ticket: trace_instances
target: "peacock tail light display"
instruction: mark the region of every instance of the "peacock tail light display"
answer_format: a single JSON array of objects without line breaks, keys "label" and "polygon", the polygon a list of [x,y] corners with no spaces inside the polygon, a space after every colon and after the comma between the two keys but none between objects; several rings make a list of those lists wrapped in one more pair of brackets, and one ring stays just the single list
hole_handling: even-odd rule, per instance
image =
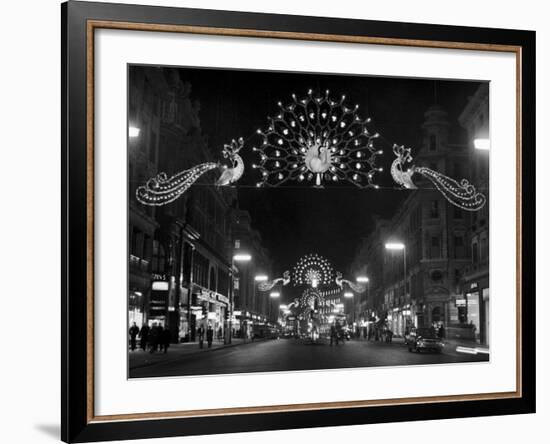
[{"label": "peacock tail light display", "polygon": [[266,129],[257,131],[262,137],[261,146],[252,148],[260,155],[259,163],[252,166],[260,171],[261,179],[256,185],[276,187],[287,182],[313,182],[315,186],[320,187],[326,182],[350,182],[360,188],[378,187],[374,182],[375,174],[383,169],[375,166],[376,157],[383,152],[375,147],[375,139],[380,135],[370,132],[367,126],[371,119],[362,119],[357,113],[359,105],[349,106],[345,103],[346,97],[342,96],[339,100],[334,100],[327,89],[324,95],[316,96],[311,89],[307,95],[299,100],[294,93],[290,104],[278,103],[279,111],[274,117],[268,117],[269,122]]}]

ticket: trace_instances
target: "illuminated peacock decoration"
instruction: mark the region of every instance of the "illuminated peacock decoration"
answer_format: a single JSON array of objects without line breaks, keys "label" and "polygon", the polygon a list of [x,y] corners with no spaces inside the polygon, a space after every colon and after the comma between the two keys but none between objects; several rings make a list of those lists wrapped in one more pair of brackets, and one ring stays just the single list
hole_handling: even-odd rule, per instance
[{"label": "illuminated peacock decoration", "polygon": [[[327,89],[324,95],[316,95],[310,89],[306,96],[299,99],[294,93],[290,104],[278,103],[279,111],[274,117],[269,117],[267,129],[257,129],[263,143],[252,149],[260,154],[260,162],[251,166],[260,171],[260,180],[256,186],[276,187],[289,182],[313,182],[314,186],[319,188],[328,183],[351,183],[360,188],[380,188],[375,182],[375,174],[384,170],[376,165],[376,159],[383,151],[374,146],[379,134],[371,132],[368,127],[370,119],[362,119],[358,114],[358,105],[348,107],[345,95],[337,100],[332,99]],[[169,204],[181,196],[202,176],[211,170],[222,170],[215,186],[227,186],[235,183],[243,176],[245,165],[239,153],[245,142],[241,138],[223,146],[222,155],[231,165],[224,165],[219,162],[206,162],[170,176],[163,172],[150,179],[136,190],[136,199],[144,205],[157,206]],[[457,180],[429,168],[414,166],[410,148],[393,144],[393,152],[396,157],[390,168],[391,177],[399,187],[413,190],[417,188],[413,180],[414,174],[419,174],[430,182],[451,204],[468,211],[477,211],[486,204],[486,196],[465,179]],[[310,270],[309,282],[318,282],[317,271]]]},{"label": "illuminated peacock decoration", "polygon": [[272,289],[277,285],[280,284],[284,286],[288,284],[290,281],[290,272],[286,270],[283,274],[283,276],[266,282],[262,282],[258,284],[258,289],[261,291],[268,291]]},{"label": "illuminated peacock decoration", "polygon": [[353,282],[347,279],[344,279],[342,273],[337,271],[336,275],[335,282],[338,287],[342,290],[344,290],[344,286],[346,285],[352,289],[354,291],[358,293],[362,293],[366,290],[366,286],[363,285],[358,283]]},{"label": "illuminated peacock decoration", "polygon": [[334,279],[334,271],[330,262],[325,258],[317,254],[309,254],[301,257],[293,269],[292,276],[293,285],[308,285],[314,288],[319,286],[332,284]]},{"label": "illuminated peacock decoration", "polygon": [[316,187],[321,187],[324,182],[350,182],[360,188],[372,187],[377,188],[374,182],[375,173],[383,170],[375,166],[376,157],[383,152],[374,147],[374,140],[380,135],[371,133],[367,126],[371,119],[362,119],[357,113],[359,105],[349,106],[345,104],[346,96],[341,96],[340,100],[334,100],[327,89],[324,95],[316,96],[311,89],[306,96],[300,99],[293,93],[291,104],[278,103],[279,111],[275,116],[268,118],[269,124],[265,130],[258,129],[257,133],[262,136],[261,146],[252,148],[260,154],[260,163],[252,165],[261,173],[261,181],[256,185],[275,187],[289,181],[294,182],[313,181]]},{"label": "illuminated peacock decoration", "polygon": [[217,169],[221,169],[221,174],[216,183],[219,186],[224,186],[238,181],[244,172],[244,164],[242,159],[238,153],[242,148],[244,144],[243,138],[236,140],[232,140],[230,144],[225,144],[222,151],[222,156],[232,162],[230,166],[224,165],[218,162],[206,162],[180,172],[169,177],[166,173],[162,172],[147,181],[145,185],[138,187],[136,191],[136,198],[140,203],[151,206],[161,206],[172,202],[178,198],[184,193],[202,176],[208,172]]},{"label": "illuminated peacock decoration", "polygon": [[413,174],[418,174],[430,181],[441,194],[452,204],[462,209],[469,211],[476,211],[482,208],[486,204],[486,199],[485,195],[477,191],[476,188],[465,179],[458,181],[443,174],[426,167],[417,167],[412,164],[413,159],[411,153],[411,149],[394,144],[393,151],[396,157],[392,164],[390,171],[392,178],[397,184],[406,189],[418,189],[412,180]]}]

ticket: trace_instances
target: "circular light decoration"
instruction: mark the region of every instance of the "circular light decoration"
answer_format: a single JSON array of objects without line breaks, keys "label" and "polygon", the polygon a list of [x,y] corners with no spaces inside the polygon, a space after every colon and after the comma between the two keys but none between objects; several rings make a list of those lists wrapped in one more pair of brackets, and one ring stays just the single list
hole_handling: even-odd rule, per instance
[{"label": "circular light decoration", "polygon": [[292,278],[294,285],[308,285],[314,288],[318,286],[331,284],[334,280],[334,271],[330,262],[325,258],[317,254],[309,254],[302,257],[293,269]]},{"label": "circular light decoration", "polygon": [[300,299],[300,307],[303,308],[311,308],[311,309],[315,308],[316,301],[318,306],[322,305],[324,298],[320,292],[315,289],[311,289],[307,288],[303,293]]},{"label": "circular light decoration", "polygon": [[261,179],[256,185],[276,187],[288,181],[314,181],[314,186],[321,187],[324,182],[336,183],[341,182],[350,182],[361,188],[371,187],[378,188],[374,181],[375,173],[383,170],[375,166],[376,157],[383,153],[373,145],[378,133],[371,134],[367,126],[371,119],[363,119],[357,114],[359,105],[349,106],[345,104],[346,97],[342,96],[339,100],[331,99],[328,89],[323,96],[315,96],[313,91],[309,89],[307,96],[300,99],[293,93],[291,104],[278,103],[279,111],[274,117],[268,117],[269,123],[267,129],[257,131],[263,138],[261,145],[252,149],[260,154],[260,162],[252,166],[260,171]]}]

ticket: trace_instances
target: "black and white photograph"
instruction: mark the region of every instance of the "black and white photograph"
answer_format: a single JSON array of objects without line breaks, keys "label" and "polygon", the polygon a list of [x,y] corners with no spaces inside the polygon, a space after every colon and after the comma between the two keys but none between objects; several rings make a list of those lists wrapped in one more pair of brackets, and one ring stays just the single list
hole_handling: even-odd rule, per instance
[{"label": "black and white photograph", "polygon": [[489,216],[489,82],[278,72],[128,65],[128,357],[130,378],[445,364],[490,361]]}]

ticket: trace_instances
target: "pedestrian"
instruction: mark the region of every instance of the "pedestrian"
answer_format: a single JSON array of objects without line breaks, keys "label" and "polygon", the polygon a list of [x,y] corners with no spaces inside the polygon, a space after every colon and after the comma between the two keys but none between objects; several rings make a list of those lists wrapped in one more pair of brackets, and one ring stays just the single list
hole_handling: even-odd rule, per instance
[{"label": "pedestrian", "polygon": [[332,324],[330,328],[330,346],[332,346],[336,336],[336,329],[334,324]]},{"label": "pedestrian", "polygon": [[198,328],[197,333],[199,340],[199,348],[203,349],[204,337],[205,333],[204,328],[202,325]]},{"label": "pedestrian", "polygon": [[218,340],[221,340],[222,338],[222,330],[221,325],[218,330]]},{"label": "pedestrian", "polygon": [[166,354],[170,344],[171,340],[171,333],[169,329],[167,328],[165,328],[162,333],[162,338],[161,336],[162,344],[164,349],[164,353]]},{"label": "pedestrian", "polygon": [[443,339],[445,336],[444,326],[443,323],[441,323],[438,329],[438,337],[439,339]]},{"label": "pedestrian", "polygon": [[140,330],[138,326],[137,328],[136,322],[133,322],[133,324],[129,330],[130,340],[130,347],[133,352],[136,348],[136,338]]},{"label": "pedestrian", "polygon": [[207,329],[206,333],[208,348],[211,348],[213,339],[213,332],[214,334],[212,327],[209,325]]},{"label": "pedestrian", "polygon": [[155,322],[152,327],[149,334],[150,349],[150,353],[153,353],[157,350],[159,337],[159,328],[156,322]]},{"label": "pedestrian", "polygon": [[394,332],[390,329],[389,328],[386,332],[386,342],[391,343],[392,343],[393,333]]},{"label": "pedestrian", "polygon": [[159,351],[162,352],[164,348],[164,329],[162,325],[160,325],[158,326],[157,335],[157,343]]},{"label": "pedestrian", "polygon": [[143,351],[145,351],[147,347],[149,333],[150,329],[148,325],[146,323],[144,324],[143,324],[139,333],[140,341],[140,346]]}]

